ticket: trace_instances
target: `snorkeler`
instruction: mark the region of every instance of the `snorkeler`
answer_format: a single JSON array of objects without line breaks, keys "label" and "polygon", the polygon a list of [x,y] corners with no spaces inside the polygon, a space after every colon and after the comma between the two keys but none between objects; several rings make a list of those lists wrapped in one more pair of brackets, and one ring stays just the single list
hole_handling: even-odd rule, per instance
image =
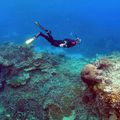
[{"label": "snorkeler", "polygon": [[44,38],[50,43],[52,43],[50,44],[56,47],[61,47],[68,48],[72,47],[81,42],[81,39],[77,37],[76,38],[75,40],[71,39],[57,40],[55,40],[51,34],[51,31],[48,30],[41,26],[38,22],[34,22],[36,25],[44,31],[45,31],[47,35],[46,35],[41,32],[37,33],[34,37],[26,41],[26,44],[30,44],[31,43],[39,37],[40,37],[40,36]]}]

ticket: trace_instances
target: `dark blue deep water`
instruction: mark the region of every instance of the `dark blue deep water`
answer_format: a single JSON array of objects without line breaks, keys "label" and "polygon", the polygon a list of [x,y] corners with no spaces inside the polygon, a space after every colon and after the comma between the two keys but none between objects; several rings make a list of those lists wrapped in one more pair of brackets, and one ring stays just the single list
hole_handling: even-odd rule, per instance
[{"label": "dark blue deep water", "polygon": [[[44,26],[52,31],[53,34],[56,39],[72,38],[71,33],[76,33],[82,40],[81,44],[80,44],[75,47],[67,49],[63,49],[67,52],[81,54],[88,56],[93,56],[98,53],[109,53],[113,51],[120,51],[120,1],[118,0],[0,0],[0,42],[2,43],[7,41],[11,41],[17,43],[23,44],[25,40],[31,37],[38,32],[39,32],[39,29],[34,25],[33,20],[38,21]],[[44,49],[48,48],[50,45],[48,42],[41,38],[40,38],[33,44],[37,47]]]}]

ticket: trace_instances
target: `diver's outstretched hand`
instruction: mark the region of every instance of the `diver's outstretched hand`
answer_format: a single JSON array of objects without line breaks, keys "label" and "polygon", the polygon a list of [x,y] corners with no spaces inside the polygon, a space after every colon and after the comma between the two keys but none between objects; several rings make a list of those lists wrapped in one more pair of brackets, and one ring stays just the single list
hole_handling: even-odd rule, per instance
[{"label": "diver's outstretched hand", "polygon": [[82,40],[78,37],[77,36],[76,41],[77,43],[81,43]]}]

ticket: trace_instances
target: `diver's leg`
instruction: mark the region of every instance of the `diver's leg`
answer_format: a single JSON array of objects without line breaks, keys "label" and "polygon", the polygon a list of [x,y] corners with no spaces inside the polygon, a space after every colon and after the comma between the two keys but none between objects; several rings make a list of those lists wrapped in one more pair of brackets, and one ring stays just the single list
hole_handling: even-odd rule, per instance
[{"label": "diver's leg", "polygon": [[39,33],[35,35],[36,40],[39,36],[41,36],[47,40],[48,42],[53,43],[54,41],[54,40],[51,34],[47,33],[49,35],[46,35],[41,32],[39,32]]},{"label": "diver's leg", "polygon": [[26,44],[30,44],[34,41],[39,37],[41,36],[47,40],[49,39],[49,36],[43,34],[43,33],[40,32],[38,33],[33,37],[25,41]]},{"label": "diver's leg", "polygon": [[47,36],[42,33],[38,33],[36,36],[37,39],[39,36],[41,36],[48,40],[47,37],[49,37],[49,39],[53,40],[53,38],[51,34],[51,32],[52,31],[48,30],[42,26],[39,22],[35,21],[34,23],[41,29],[45,32],[47,32],[45,33],[49,36]]},{"label": "diver's leg", "polygon": [[49,38],[49,39],[53,39],[53,36],[51,35],[51,31],[46,29],[45,31]]},{"label": "diver's leg", "polygon": [[41,36],[46,39],[48,39],[48,36],[44,34],[41,32],[40,32],[36,34],[35,37],[36,39]]}]

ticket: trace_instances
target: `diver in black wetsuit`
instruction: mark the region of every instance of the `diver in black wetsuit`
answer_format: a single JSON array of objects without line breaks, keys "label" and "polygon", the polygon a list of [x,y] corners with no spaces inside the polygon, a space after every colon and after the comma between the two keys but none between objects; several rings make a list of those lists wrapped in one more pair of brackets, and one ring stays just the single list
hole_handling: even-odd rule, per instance
[{"label": "diver in black wetsuit", "polygon": [[52,43],[50,44],[56,47],[61,47],[68,48],[72,47],[81,42],[80,38],[78,38],[77,36],[75,40],[69,39],[59,40],[55,40],[51,34],[51,31],[47,30],[43,27],[37,22],[34,23],[40,28],[45,31],[47,35],[46,35],[41,32],[40,32],[37,34],[31,39],[25,42],[27,43],[25,44],[29,44],[30,43],[36,39],[41,36],[42,37],[46,39],[49,43]]},{"label": "diver in black wetsuit", "polygon": [[78,38],[76,38],[76,40],[69,39],[59,40],[55,40],[52,36],[50,31],[46,30],[47,35],[46,35],[41,32],[36,35],[35,36],[36,40],[39,36],[41,36],[46,39],[50,44],[51,42],[51,45],[58,47],[63,47],[67,48],[75,46],[76,44],[80,42],[80,39]]}]

